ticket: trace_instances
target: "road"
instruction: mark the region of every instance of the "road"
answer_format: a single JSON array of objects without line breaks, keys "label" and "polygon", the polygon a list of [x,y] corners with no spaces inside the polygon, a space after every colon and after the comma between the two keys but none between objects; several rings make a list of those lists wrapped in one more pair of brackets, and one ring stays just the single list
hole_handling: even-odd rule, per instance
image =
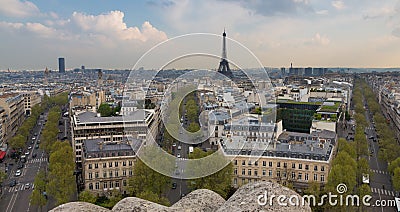
[{"label": "road", "polygon": [[[368,144],[369,158],[368,156],[369,164],[372,173],[370,177],[370,185],[372,193],[373,200],[394,200],[396,193],[392,187],[391,178],[390,174],[387,170],[387,162],[383,161],[378,158],[379,144],[374,138],[376,139],[377,135],[373,122],[373,118],[371,115],[367,105],[363,97],[363,101],[366,108],[365,116],[369,126],[365,128],[365,132]],[[373,211],[386,211],[398,211],[393,207],[373,207]]]},{"label": "road", "polygon": [[[46,169],[48,165],[47,158],[42,149],[36,149],[35,147],[38,142],[43,126],[42,124],[38,124],[34,127],[33,132],[37,134],[30,138],[29,144],[32,148],[29,155],[27,157],[27,161],[23,165],[22,172],[21,176],[15,176],[17,169],[17,165],[14,161],[14,159],[8,158],[8,163],[14,163],[14,165],[10,166],[8,173],[8,177],[4,186],[3,195],[0,201],[0,211],[9,212],[33,211],[37,211],[39,209],[35,206],[30,204],[30,196],[33,190],[34,186],[34,179],[38,172],[42,169]],[[44,117],[48,117],[46,112],[40,119],[39,117],[38,123],[43,123]],[[14,180],[18,181],[17,182],[16,186],[12,187],[9,186],[10,182]],[[23,152],[27,151],[26,147]],[[32,156],[36,153],[36,157]],[[29,185],[29,188],[26,186]]]}]

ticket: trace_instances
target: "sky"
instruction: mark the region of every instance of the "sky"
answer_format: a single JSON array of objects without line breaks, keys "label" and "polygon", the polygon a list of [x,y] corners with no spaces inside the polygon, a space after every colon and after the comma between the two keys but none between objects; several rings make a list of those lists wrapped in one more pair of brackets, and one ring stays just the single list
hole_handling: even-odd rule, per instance
[{"label": "sky", "polygon": [[[296,67],[400,67],[400,2],[396,0],[225,0],[146,0],[142,1],[120,0],[63,0],[0,0],[0,70],[37,70],[47,68],[58,70],[57,57],[65,57],[67,70],[85,65],[86,68],[130,69],[142,64],[138,60],[149,50],[161,42],[168,42],[171,38],[192,33],[210,33],[220,35],[225,28],[228,36],[227,42],[228,58],[241,58],[241,51],[234,47],[236,41],[247,48],[264,67],[289,67],[291,62]],[[143,67],[157,69],[165,63],[162,58],[180,54],[182,49],[188,48],[200,52],[204,48],[216,55],[221,55],[220,37],[216,37],[218,42],[203,43],[194,38],[169,47],[168,51],[160,52],[143,63]],[[183,60],[176,64],[177,68],[191,67],[193,59],[186,62]],[[218,60],[209,60],[208,67],[218,67]],[[244,64],[244,66],[254,66],[258,64]]]}]

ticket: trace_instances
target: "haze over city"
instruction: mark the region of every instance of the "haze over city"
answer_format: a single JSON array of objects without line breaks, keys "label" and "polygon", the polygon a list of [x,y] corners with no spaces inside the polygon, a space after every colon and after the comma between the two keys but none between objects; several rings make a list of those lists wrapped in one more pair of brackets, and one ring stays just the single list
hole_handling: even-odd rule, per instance
[{"label": "haze over city", "polygon": [[[222,29],[227,29],[228,37],[238,41],[250,49],[266,67],[288,67],[292,61],[295,66],[346,67],[398,67],[398,57],[400,50],[400,4],[397,0],[375,1],[371,0],[329,1],[305,0],[260,1],[229,0],[213,1],[175,1],[171,0],[157,1],[83,1],[38,0],[32,1],[10,0],[2,0],[0,10],[0,37],[2,45],[0,52],[0,70],[42,70],[46,67],[57,70],[57,57],[66,57],[66,69],[72,69],[83,65],[94,68],[131,69],[140,56],[156,44],[170,38],[188,33],[201,32],[221,35]],[[157,68],[161,65],[154,61],[154,67],[149,66],[144,68]],[[230,51],[228,42],[228,57],[236,53]],[[215,49],[220,53],[221,47],[219,43]]]}]

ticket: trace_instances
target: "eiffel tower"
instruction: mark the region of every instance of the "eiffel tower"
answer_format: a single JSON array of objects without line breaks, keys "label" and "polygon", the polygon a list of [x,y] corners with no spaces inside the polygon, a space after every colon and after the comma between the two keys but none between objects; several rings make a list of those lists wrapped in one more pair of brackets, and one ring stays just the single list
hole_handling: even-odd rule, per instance
[{"label": "eiffel tower", "polygon": [[229,67],[229,62],[227,60],[226,42],[226,33],[224,28],[223,37],[223,42],[222,53],[222,57],[219,65],[218,72],[221,73],[230,78],[233,76],[231,71]]}]

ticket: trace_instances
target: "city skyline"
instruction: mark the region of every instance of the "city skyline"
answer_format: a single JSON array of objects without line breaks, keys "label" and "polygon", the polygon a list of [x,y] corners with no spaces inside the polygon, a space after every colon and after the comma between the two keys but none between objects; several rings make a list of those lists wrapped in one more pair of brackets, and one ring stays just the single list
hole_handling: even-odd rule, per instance
[{"label": "city skyline", "polygon": [[[59,1],[46,2],[42,0],[32,1],[4,0],[2,9],[0,9],[0,37],[3,41],[3,47],[0,51],[0,70],[29,70],[48,69],[58,70],[57,57],[65,57],[67,61],[66,70],[82,66],[96,68],[131,69],[142,54],[158,43],[180,35],[198,32],[210,33],[220,35],[225,27],[228,38],[236,40],[250,49],[258,58],[264,67],[288,67],[291,62],[297,67],[353,67],[357,68],[376,67],[400,67],[396,60],[400,53],[400,49],[396,48],[400,43],[400,24],[398,20],[400,8],[399,2],[394,0],[380,1],[343,1],[339,0],[322,2],[311,0],[255,1],[247,2],[239,0],[215,1],[136,1],[132,3],[125,1],[116,2],[106,1],[87,1],[83,3],[76,1],[63,2]],[[229,43],[227,43],[228,59],[236,53],[231,51]],[[214,49],[220,55],[222,45],[218,44]],[[154,60],[154,67],[144,67],[148,69],[156,68],[160,65]],[[217,63],[213,63],[209,66],[216,68]]]}]

